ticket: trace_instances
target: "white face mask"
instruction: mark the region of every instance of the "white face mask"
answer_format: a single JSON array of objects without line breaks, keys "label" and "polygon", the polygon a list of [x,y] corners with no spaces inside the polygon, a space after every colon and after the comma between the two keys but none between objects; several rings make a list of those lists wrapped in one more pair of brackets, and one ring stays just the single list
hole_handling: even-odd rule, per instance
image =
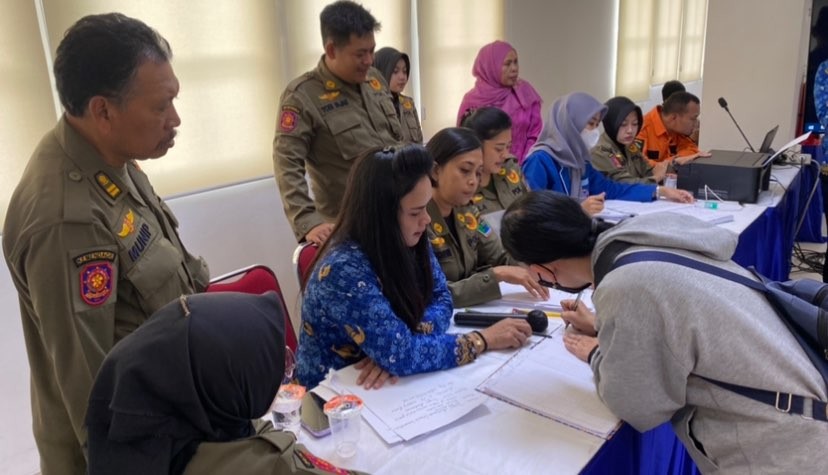
[{"label": "white face mask", "polygon": [[592,149],[598,142],[600,137],[600,131],[598,127],[591,130],[586,129],[581,132],[581,137],[585,144],[588,149]]}]

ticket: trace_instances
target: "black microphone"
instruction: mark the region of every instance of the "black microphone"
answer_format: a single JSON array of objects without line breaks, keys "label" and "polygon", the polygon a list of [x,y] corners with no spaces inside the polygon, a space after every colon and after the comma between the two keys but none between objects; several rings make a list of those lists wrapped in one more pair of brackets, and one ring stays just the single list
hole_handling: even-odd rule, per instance
[{"label": "black microphone", "polygon": [[533,332],[539,333],[545,331],[548,326],[548,317],[540,310],[531,310],[527,315],[508,313],[493,313],[471,312],[457,312],[454,316],[455,324],[462,325],[480,327],[487,327],[507,318],[513,318],[526,320],[529,324]]},{"label": "black microphone", "polygon": [[722,96],[718,100],[718,104],[726,111],[742,136],[745,141],[752,152],[756,152],[754,148],[750,143],[748,139],[742,130],[738,123],[729,110],[727,102]]}]

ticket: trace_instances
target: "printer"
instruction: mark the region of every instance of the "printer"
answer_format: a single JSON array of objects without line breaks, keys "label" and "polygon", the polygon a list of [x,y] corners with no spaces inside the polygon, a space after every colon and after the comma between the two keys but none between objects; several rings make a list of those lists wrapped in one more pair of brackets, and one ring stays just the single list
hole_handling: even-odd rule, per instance
[{"label": "printer", "polygon": [[686,164],[676,166],[677,182],[677,187],[689,191],[698,199],[717,199],[750,203],[756,203],[760,191],[768,189],[771,172],[771,156],[767,153],[743,151],[711,150],[711,157],[705,158],[699,158]]}]

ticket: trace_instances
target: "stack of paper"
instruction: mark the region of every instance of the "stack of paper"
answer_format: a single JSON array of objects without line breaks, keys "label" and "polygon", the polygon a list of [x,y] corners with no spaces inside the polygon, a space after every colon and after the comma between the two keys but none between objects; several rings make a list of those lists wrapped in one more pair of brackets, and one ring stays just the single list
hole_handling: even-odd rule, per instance
[{"label": "stack of paper", "polygon": [[386,384],[379,390],[373,389],[367,390],[355,383],[359,373],[352,365],[330,374],[314,391],[324,398],[329,398],[332,394],[325,389],[337,394],[355,394],[363,400],[364,407],[362,413],[364,419],[386,443],[391,444],[409,440],[454,422],[485,402],[487,397],[479,392],[460,377],[454,375],[451,370],[440,371],[401,378],[396,384]]},{"label": "stack of paper", "polygon": [[[550,289],[550,297],[546,300],[540,300],[531,295],[522,285],[511,284],[507,283],[501,283],[500,287],[502,295],[500,299],[487,303],[486,306],[511,306],[522,309],[537,309],[555,312],[560,312],[562,308],[560,304],[561,300],[574,300],[577,294],[572,294],[558,290]],[[592,290],[588,289],[582,293],[581,304],[587,305],[590,309],[594,308],[591,300]]]},{"label": "stack of paper", "polygon": [[590,367],[568,352],[563,344],[561,331],[531,347],[523,349],[480,385],[477,390],[517,406],[604,439],[608,439],[620,425],[620,420],[610,412],[597,395]]}]

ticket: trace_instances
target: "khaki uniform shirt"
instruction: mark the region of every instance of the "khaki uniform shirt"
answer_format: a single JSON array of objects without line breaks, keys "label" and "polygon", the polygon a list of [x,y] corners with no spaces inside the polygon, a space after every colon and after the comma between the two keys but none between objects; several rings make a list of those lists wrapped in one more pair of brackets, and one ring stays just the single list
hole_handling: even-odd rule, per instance
[{"label": "khaki uniform shirt", "polygon": [[421,125],[413,99],[400,93],[398,96],[398,102],[396,106],[401,124],[403,138],[403,142],[421,144],[423,141],[423,135]]},{"label": "khaki uniform shirt", "polygon": [[636,183],[655,184],[656,180],[653,176],[652,166],[643,156],[639,146],[635,141],[623,150],[603,132],[597,145],[591,150],[592,166],[614,181],[624,183]]},{"label": "khaki uniform shirt", "polygon": [[241,474],[258,475],[273,475],[296,474],[321,475],[336,473],[351,475],[362,473],[339,468],[309,452],[305,447],[297,443],[292,433],[276,431],[269,422],[260,427],[258,434],[252,437],[229,442],[214,443],[206,442],[199,444],[196,452],[184,470],[184,475],[199,475],[203,474],[222,475],[237,475]]},{"label": "khaki uniform shirt", "polygon": [[[400,123],[389,92],[381,73],[372,67],[368,73],[366,81],[356,86],[345,83],[331,73],[326,66],[323,57],[315,70],[306,73],[290,83],[282,96],[273,153],[275,175],[287,217],[299,242],[314,227],[325,222],[333,222],[337,215],[342,201],[347,177],[354,160],[372,148],[398,145],[403,139]],[[305,177],[306,170],[310,178],[313,200],[310,195]]]},{"label": "khaki uniform shirt", "polygon": [[506,209],[510,205],[519,197],[528,191],[528,187],[526,184],[519,165],[514,157],[511,157],[504,162],[503,166],[497,174],[492,175],[490,185],[484,188],[480,188],[473,198],[473,203],[480,211],[484,215]]},{"label": "khaki uniform shirt", "polygon": [[432,222],[427,229],[432,247],[446,277],[455,308],[484,303],[501,297],[499,285],[492,268],[501,265],[517,265],[508,256],[502,246],[499,238],[484,219],[480,215],[480,211],[473,205],[454,208],[451,213],[458,236],[453,235],[445,219],[441,214],[433,199],[427,207]]},{"label": "khaki uniform shirt", "polygon": [[188,254],[179,239],[175,217],[153,190],[145,174],[132,163],[126,167],[134,187],[123,181],[124,171],[108,167],[95,149],[63,119],[40,141],[11,199],[3,236],[3,251],[19,296],[23,330],[30,367],[33,429],[41,459],[42,474],[85,473],[86,463],[82,449],[86,436],[83,424],[90,390],[102,360],[114,344],[141,325],[153,312],[180,295],[205,289],[209,278],[205,262]]}]

